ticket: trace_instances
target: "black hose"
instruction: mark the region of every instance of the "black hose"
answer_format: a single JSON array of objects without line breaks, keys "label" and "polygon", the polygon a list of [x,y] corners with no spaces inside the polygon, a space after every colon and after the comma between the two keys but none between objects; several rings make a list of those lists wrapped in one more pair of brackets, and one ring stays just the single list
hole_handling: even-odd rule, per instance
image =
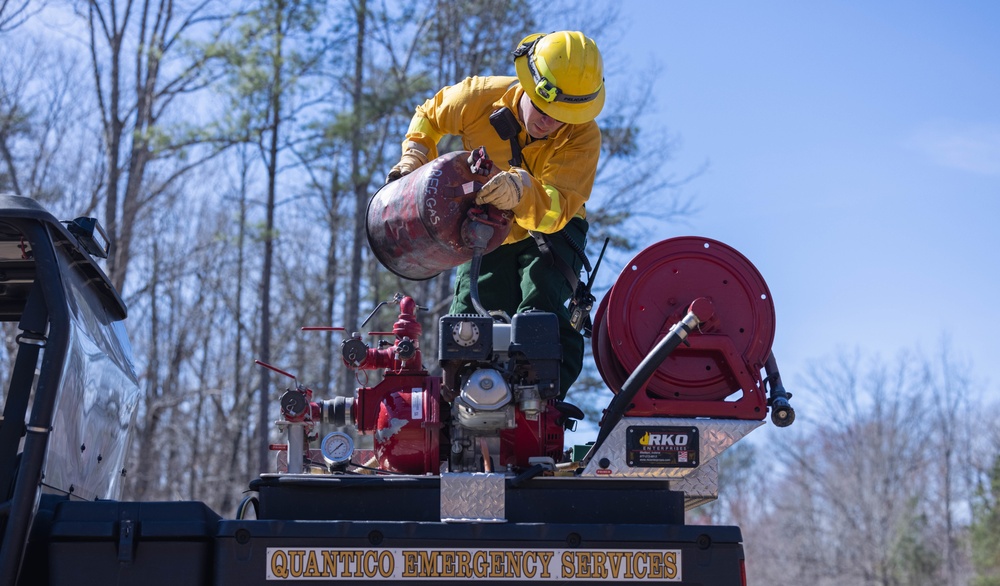
[{"label": "black hose", "polygon": [[479,297],[478,281],[484,249],[477,247],[474,251],[473,258],[471,259],[470,274],[470,296],[473,306],[480,315],[488,318],[491,317],[489,313],[482,304]]},{"label": "black hose", "polygon": [[486,317],[492,317],[482,304],[479,297],[478,280],[481,270],[481,262],[487,246],[494,233],[494,227],[470,217],[471,226],[469,225],[467,244],[473,248],[473,254],[470,264],[470,296],[473,306],[480,315]]},{"label": "black hose", "polygon": [[682,321],[674,325],[668,333],[639,364],[622,386],[618,394],[613,398],[606,411],[604,419],[601,423],[598,437],[594,444],[581,462],[581,469],[585,468],[595,454],[630,407],[635,396],[653,374],[673,351],[685,340],[691,328],[700,323],[697,317],[690,311]]},{"label": "black hose", "polygon": [[512,488],[516,488],[533,478],[544,472],[545,468],[542,464],[535,464],[519,474],[509,482]]}]

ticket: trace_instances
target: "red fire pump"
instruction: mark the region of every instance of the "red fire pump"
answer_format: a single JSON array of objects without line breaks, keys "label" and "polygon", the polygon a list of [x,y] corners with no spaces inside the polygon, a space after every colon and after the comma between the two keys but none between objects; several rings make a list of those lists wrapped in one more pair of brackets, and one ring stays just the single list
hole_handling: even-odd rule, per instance
[{"label": "red fire pump", "polygon": [[393,327],[394,341],[391,346],[380,344],[378,348],[371,348],[357,335],[344,341],[341,352],[346,366],[359,370],[384,370],[384,379],[374,387],[361,387],[353,400],[348,400],[344,416],[351,415],[353,424],[360,434],[374,434],[374,450],[380,468],[396,472],[417,474],[436,473],[439,468],[438,446],[441,425],[440,402],[440,378],[430,376],[423,366],[419,343],[422,328],[415,316],[418,306],[412,298],[398,296],[393,300],[400,306],[400,314]]}]

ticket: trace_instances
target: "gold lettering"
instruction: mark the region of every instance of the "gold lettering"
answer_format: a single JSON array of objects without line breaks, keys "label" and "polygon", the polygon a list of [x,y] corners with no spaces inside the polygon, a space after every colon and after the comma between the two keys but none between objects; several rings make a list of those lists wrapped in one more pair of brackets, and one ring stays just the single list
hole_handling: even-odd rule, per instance
[{"label": "gold lettering", "polygon": [[473,572],[476,578],[482,578],[488,576],[489,564],[489,560],[486,552],[480,551],[476,551],[473,555]]},{"label": "gold lettering", "polygon": [[541,551],[536,554],[542,558],[541,566],[542,564],[542,571],[541,578],[550,578],[551,576],[549,570],[549,564],[551,560],[554,556],[554,552],[550,551]]},{"label": "gold lettering", "polygon": [[[498,549],[468,550],[463,549],[365,550],[345,550],[314,548],[289,549],[284,548],[268,551],[268,576],[273,579],[358,578],[375,578],[390,579],[396,575],[395,566],[397,561],[402,563],[401,578],[423,578],[460,579],[491,578],[511,580],[526,579],[551,579],[556,577],[552,572],[555,555],[554,550]],[[678,580],[681,576],[681,553],[677,551],[629,551],[620,549],[605,552],[593,550],[569,550],[560,553],[559,566],[560,577],[564,579],[599,580]]]},{"label": "gold lettering", "polygon": [[301,577],[303,570],[303,562],[305,555],[305,550],[290,550],[288,553],[290,558],[289,562],[289,570],[292,577]]},{"label": "gold lettering", "polygon": [[432,566],[431,573],[428,575],[435,577],[442,577],[444,570],[444,559],[445,551],[434,551],[432,554]]},{"label": "gold lettering", "polygon": [[441,559],[441,574],[445,577],[455,577],[455,565],[456,551],[444,551],[440,553]]},{"label": "gold lettering", "polygon": [[666,552],[664,556],[664,577],[668,579],[676,578],[678,574],[677,559],[677,552]]},{"label": "gold lettering", "polygon": [[321,577],[319,570],[317,558],[314,550],[309,550],[307,558],[303,576],[307,577]]},{"label": "gold lettering", "polygon": [[363,556],[363,570],[365,577],[372,578],[378,573],[378,554],[374,551],[366,551]]},{"label": "gold lettering", "polygon": [[271,557],[271,572],[275,577],[284,578],[289,577],[287,562],[287,556],[285,552],[281,550],[276,550]]},{"label": "gold lettering", "polygon": [[336,558],[333,551],[329,550],[322,550],[323,566],[322,575],[326,576],[337,577],[337,567]]},{"label": "gold lettering", "polygon": [[607,560],[607,555],[602,552],[596,552],[594,555],[594,569],[595,577],[604,579],[608,577]]},{"label": "gold lettering", "polygon": [[472,577],[471,554],[467,551],[459,551],[457,554],[457,559],[456,563],[457,567],[457,577],[468,578]]},{"label": "gold lettering", "polygon": [[506,570],[503,576],[509,578],[520,577],[521,575],[522,557],[525,552],[521,551],[507,551],[505,554],[505,560]]},{"label": "gold lettering", "polygon": [[394,572],[394,557],[389,551],[382,551],[379,555],[379,574],[384,578],[391,577]]},{"label": "gold lettering", "polygon": [[654,552],[649,554],[650,566],[649,578],[662,578],[663,567],[662,552]]},{"label": "gold lettering", "polygon": [[575,575],[575,567],[573,563],[573,554],[570,552],[564,552],[561,561],[561,578],[573,578]]},{"label": "gold lettering", "polygon": [[350,574],[356,578],[360,578],[362,576],[361,571],[361,552],[356,550],[352,551],[345,551],[344,554],[345,558],[344,567],[344,575],[347,575],[347,567],[353,563],[354,571]]},{"label": "gold lettering", "polygon": [[537,571],[538,559],[538,552],[525,552],[522,562],[523,572],[523,577],[528,578],[534,578]]},{"label": "gold lettering", "polygon": [[419,560],[419,566],[418,575],[422,577],[434,576],[435,565],[432,559],[433,552],[425,551],[421,551],[417,553]]},{"label": "gold lettering", "polygon": [[622,563],[621,563],[624,556],[623,552],[608,552],[608,556],[610,568],[611,577],[616,579],[620,578],[619,573],[621,569]]},{"label": "gold lettering", "polygon": [[417,558],[418,552],[404,550],[402,553],[404,562],[403,577],[418,577],[418,567]]},{"label": "gold lettering", "polygon": [[491,570],[490,577],[497,576],[504,577],[504,552],[496,551],[490,552],[491,566]]},{"label": "gold lettering", "polygon": [[632,570],[636,578],[643,579],[646,577],[648,562],[646,558],[638,552],[632,555]]}]

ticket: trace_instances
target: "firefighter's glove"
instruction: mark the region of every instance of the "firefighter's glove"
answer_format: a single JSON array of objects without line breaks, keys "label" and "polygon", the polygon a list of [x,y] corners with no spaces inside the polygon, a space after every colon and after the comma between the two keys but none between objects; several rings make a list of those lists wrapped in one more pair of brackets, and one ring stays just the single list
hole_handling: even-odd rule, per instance
[{"label": "firefighter's glove", "polygon": [[386,178],[386,183],[392,182],[413,171],[428,162],[427,157],[422,151],[414,148],[410,148],[405,150],[399,162],[391,169]]},{"label": "firefighter's glove", "polygon": [[522,185],[520,177],[517,172],[500,171],[487,182],[478,193],[475,202],[479,204],[488,204],[502,210],[511,210],[520,202],[522,195]]}]

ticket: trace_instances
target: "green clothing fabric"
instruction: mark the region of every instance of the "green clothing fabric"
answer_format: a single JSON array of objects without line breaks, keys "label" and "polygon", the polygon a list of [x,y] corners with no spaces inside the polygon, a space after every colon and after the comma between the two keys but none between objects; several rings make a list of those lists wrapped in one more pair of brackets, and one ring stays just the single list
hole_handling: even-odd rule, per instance
[{"label": "green clothing fabric", "polygon": [[[564,398],[571,385],[578,377],[582,369],[584,350],[584,337],[569,324],[570,313],[565,303],[573,293],[564,276],[547,261],[532,238],[511,244],[506,244],[483,256],[479,281],[479,298],[486,310],[503,310],[510,316],[532,308],[556,314],[559,322],[562,357],[560,373],[560,399]],[[564,238],[570,238],[583,250],[586,243],[587,221],[576,217],[560,233],[550,236],[551,247],[578,275],[583,261]],[[470,264],[466,263],[457,268],[454,297],[449,313],[477,313],[471,301],[470,284]]]}]

